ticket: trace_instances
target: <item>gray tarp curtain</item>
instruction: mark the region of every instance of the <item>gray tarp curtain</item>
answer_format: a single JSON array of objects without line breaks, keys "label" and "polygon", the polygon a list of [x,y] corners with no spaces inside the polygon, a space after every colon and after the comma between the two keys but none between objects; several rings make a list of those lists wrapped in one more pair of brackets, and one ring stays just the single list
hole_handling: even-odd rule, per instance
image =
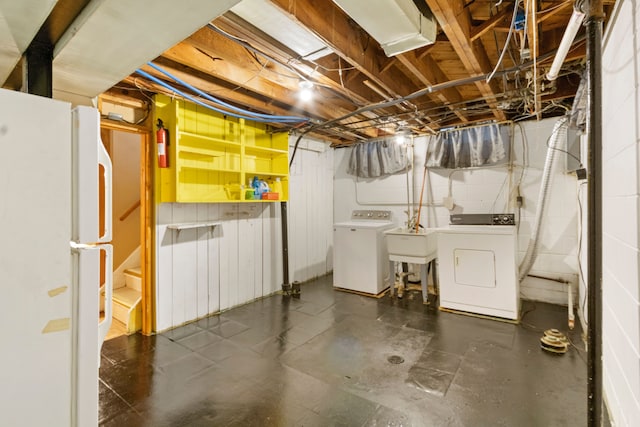
[{"label": "gray tarp curtain", "polygon": [[358,144],[353,147],[351,152],[347,173],[363,178],[372,178],[389,175],[405,171],[412,166],[409,163],[406,147],[404,144],[398,144],[391,139],[384,140],[374,141]]},{"label": "gray tarp curtain", "polygon": [[493,165],[508,161],[510,148],[509,126],[501,126],[497,124],[461,129],[442,132],[431,138],[428,147],[425,165],[429,168],[444,168],[453,169]]}]

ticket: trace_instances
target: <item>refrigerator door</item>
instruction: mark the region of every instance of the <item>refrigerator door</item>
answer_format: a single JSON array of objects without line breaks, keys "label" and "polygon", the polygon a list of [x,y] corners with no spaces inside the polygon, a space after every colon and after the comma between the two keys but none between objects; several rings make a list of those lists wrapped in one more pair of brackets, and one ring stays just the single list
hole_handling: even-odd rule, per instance
[{"label": "refrigerator door", "polygon": [[[110,242],[112,238],[111,222],[112,214],[112,200],[111,196],[112,176],[112,167],[110,159],[100,139],[100,118],[98,110],[88,107],[78,107],[73,110],[73,151],[75,168],[74,175],[74,204],[73,233],[72,240],[81,243],[95,243]],[[104,207],[104,216],[105,220],[104,231],[100,231],[100,207],[101,201]],[[104,200],[99,200],[98,188],[101,178],[105,184]]]},{"label": "refrigerator door", "polygon": [[112,283],[112,246],[108,244],[88,245],[72,243],[75,277],[78,291],[76,295],[77,318],[81,320],[73,324],[74,334],[77,338],[77,350],[75,354],[76,386],[73,412],[76,416],[75,425],[82,426],[94,426],[98,424],[98,383],[100,352],[101,345],[111,324],[112,297],[111,286],[106,287],[105,319],[98,324],[99,302],[99,295],[98,291],[100,284],[100,251],[105,251],[107,262],[106,279],[107,283]]},{"label": "refrigerator door", "polygon": [[0,382],[4,397],[0,401],[0,426],[33,426],[48,425],[65,426],[71,424],[73,338],[71,332],[73,317],[72,301],[73,297],[72,268],[69,244],[71,232],[71,117],[69,104],[31,95],[0,89],[0,251],[0,281],[3,294],[0,300],[0,324],[2,328],[2,350],[0,354]]}]

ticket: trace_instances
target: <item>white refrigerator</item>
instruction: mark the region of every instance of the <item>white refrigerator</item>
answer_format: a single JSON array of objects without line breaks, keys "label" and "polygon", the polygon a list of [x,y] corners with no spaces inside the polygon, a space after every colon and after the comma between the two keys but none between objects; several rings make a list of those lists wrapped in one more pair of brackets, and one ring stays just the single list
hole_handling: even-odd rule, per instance
[{"label": "white refrigerator", "polygon": [[[100,348],[111,323],[112,266],[111,227],[111,162],[100,140],[100,118],[97,110],[89,107],[72,108],[68,103],[22,93],[0,89],[0,328],[0,426],[95,426],[98,422],[98,376]],[[105,315],[101,323],[99,317],[101,251],[106,254]],[[99,220],[101,205],[104,210],[105,226],[100,231]],[[100,179],[104,181],[103,200],[99,200]]]}]

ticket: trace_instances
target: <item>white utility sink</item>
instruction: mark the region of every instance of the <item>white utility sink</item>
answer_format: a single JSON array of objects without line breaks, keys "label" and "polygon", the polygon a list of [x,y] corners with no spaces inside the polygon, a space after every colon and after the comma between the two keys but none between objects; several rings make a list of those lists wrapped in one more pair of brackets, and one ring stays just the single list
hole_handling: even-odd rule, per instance
[{"label": "white utility sink", "polygon": [[420,263],[425,263],[435,258],[437,253],[437,229],[420,229],[417,234],[414,229],[410,230],[404,227],[397,227],[384,232],[386,240],[389,259],[393,261]]}]

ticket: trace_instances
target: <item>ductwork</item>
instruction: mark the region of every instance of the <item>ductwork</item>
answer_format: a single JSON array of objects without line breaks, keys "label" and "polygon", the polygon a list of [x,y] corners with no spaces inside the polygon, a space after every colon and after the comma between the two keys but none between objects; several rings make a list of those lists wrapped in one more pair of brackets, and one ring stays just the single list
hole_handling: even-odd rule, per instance
[{"label": "ductwork", "polygon": [[435,42],[437,31],[437,22],[423,0],[420,9],[416,6],[419,2],[412,0],[332,0],[342,9],[370,35],[379,43],[388,57],[409,51]]},{"label": "ductwork", "polygon": [[528,246],[525,256],[519,268],[519,278],[521,282],[524,279],[532,268],[538,253],[539,238],[545,214],[548,196],[551,185],[553,168],[560,141],[566,140],[568,124],[568,119],[563,116],[554,126],[552,134],[549,142],[538,199],[535,220]]}]

